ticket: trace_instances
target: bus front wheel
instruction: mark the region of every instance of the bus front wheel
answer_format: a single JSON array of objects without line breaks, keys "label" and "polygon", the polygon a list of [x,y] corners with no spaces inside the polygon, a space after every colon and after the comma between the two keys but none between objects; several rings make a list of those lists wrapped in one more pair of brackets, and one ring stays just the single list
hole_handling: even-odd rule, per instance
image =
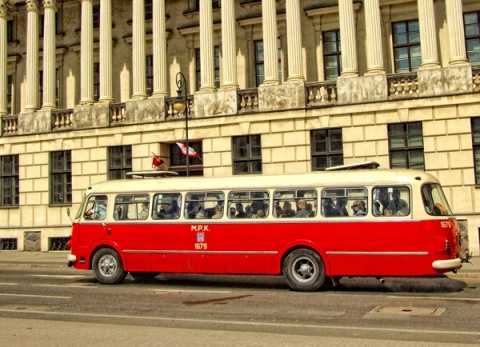
[{"label": "bus front wheel", "polygon": [[307,249],[297,249],[290,253],[285,259],[283,267],[283,272],[288,284],[292,290],[301,291],[314,291],[320,288],[323,284],[326,278],[324,264],[320,256],[314,251]]},{"label": "bus front wheel", "polygon": [[122,262],[117,252],[112,249],[108,248],[100,248],[95,254],[93,258],[93,271],[98,281],[104,284],[117,284],[122,282],[128,273],[123,269]]}]

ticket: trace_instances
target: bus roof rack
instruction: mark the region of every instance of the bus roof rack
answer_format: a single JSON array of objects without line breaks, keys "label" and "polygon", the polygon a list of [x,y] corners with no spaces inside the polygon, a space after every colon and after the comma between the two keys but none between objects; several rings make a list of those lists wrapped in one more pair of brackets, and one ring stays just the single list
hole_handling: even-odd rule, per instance
[{"label": "bus roof rack", "polygon": [[326,168],[325,171],[337,171],[348,170],[369,169],[376,169],[381,165],[377,162],[373,161],[366,161],[368,162],[364,162],[352,164],[337,166]]},{"label": "bus roof rack", "polygon": [[133,178],[141,178],[139,179],[147,178],[168,177],[179,176],[178,172],[170,171],[138,171],[136,172],[127,172],[126,174],[127,176],[131,176]]}]

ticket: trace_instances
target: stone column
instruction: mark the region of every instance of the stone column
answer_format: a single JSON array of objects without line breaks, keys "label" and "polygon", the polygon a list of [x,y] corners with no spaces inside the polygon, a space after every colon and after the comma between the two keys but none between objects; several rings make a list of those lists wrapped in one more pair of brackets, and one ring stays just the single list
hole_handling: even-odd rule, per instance
[{"label": "stone column", "polygon": [[448,30],[450,53],[450,58],[449,65],[453,65],[464,64],[468,63],[466,52],[465,38],[463,17],[462,4],[462,0],[449,0],[445,2],[446,4],[446,13],[448,26]]},{"label": "stone column", "polygon": [[301,25],[300,12],[300,4],[299,0],[286,0],[287,43],[288,51],[288,81],[303,81],[305,80],[303,68],[302,47]]},{"label": "stone column", "polygon": [[80,104],[92,104],[94,101],[94,92],[93,85],[94,81],[93,46],[93,9],[92,0],[82,0],[81,17],[81,95]]},{"label": "stone column", "polygon": [[365,11],[367,48],[367,74],[372,74],[385,73],[385,69],[383,57],[382,37],[381,30],[381,18],[379,0],[364,0]]},{"label": "stone column", "polygon": [[55,20],[55,13],[57,10],[57,4],[55,0],[44,0],[44,21],[43,60],[43,103],[42,110],[55,109],[57,108],[56,101],[56,43]]},{"label": "stone column", "polygon": [[168,93],[167,88],[167,61],[166,59],[167,55],[166,32],[166,21],[165,0],[153,0],[153,59],[154,87],[153,96],[167,96]]},{"label": "stone column", "polygon": [[352,0],[338,0],[339,8],[340,27],[341,39],[342,72],[341,77],[349,77],[358,76],[357,47],[355,28],[355,21]]},{"label": "stone column", "polygon": [[27,0],[26,4],[27,18],[26,58],[26,104],[25,111],[28,112],[36,111],[39,107],[39,15],[38,0]]},{"label": "stone column", "polygon": [[7,29],[8,7],[8,0],[0,0],[0,117],[7,114],[7,50]]},{"label": "stone column", "polygon": [[146,88],[146,65],[145,42],[145,19],[144,0],[133,0],[132,4],[133,6],[133,41],[132,45],[133,57],[132,61],[133,65],[133,94],[132,99],[147,99]]},{"label": "stone column", "polygon": [[221,7],[222,41],[223,68],[222,72],[223,76],[223,84],[222,88],[227,89],[233,88],[237,89],[238,87],[236,49],[236,40],[234,0],[224,0]]},{"label": "stone column", "polygon": [[100,7],[100,47],[99,51],[100,55],[100,91],[99,102],[109,103],[113,101],[112,84],[113,82],[112,73],[112,7],[111,0],[101,0]]},{"label": "stone column", "polygon": [[214,51],[213,44],[213,27],[212,4],[212,0],[200,0],[200,9],[199,13],[200,27],[200,44],[201,84],[200,91],[215,91],[215,83],[214,68],[213,55]]},{"label": "stone column", "polygon": [[437,38],[435,24],[434,7],[433,0],[417,0],[419,19],[420,35],[422,59],[421,69],[430,68],[439,68],[440,66],[438,56],[437,40],[432,38]]},{"label": "stone column", "polygon": [[277,40],[278,36],[277,32],[276,9],[275,0],[262,0],[262,22],[263,34],[264,56],[264,64],[265,78],[264,83],[265,85],[274,84],[279,84],[280,82],[279,78],[278,63]]}]

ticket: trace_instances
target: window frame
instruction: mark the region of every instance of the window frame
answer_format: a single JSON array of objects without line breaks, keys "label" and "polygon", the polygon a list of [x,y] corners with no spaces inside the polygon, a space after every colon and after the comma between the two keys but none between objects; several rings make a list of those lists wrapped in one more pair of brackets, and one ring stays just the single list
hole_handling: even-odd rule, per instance
[{"label": "window frame", "polygon": [[[72,205],[72,185],[71,150],[65,150],[63,151],[56,151],[50,152],[50,205]],[[54,164],[60,160],[61,161],[60,168],[59,168]],[[60,179],[60,183],[55,182],[58,176]],[[60,187],[59,191],[55,191],[55,187]],[[61,158],[55,158],[55,156],[61,156]],[[54,197],[60,195],[60,197]]]},{"label": "window frame", "polygon": [[[324,80],[335,80],[341,76],[342,70],[342,63],[341,40],[341,36],[339,28],[334,30],[322,31],[323,60],[324,76]],[[336,61],[336,74],[328,74],[327,58],[334,57]],[[333,51],[327,51],[325,48],[326,46],[326,42],[331,43],[335,43],[337,49]],[[326,35],[334,33],[337,40],[333,41],[326,41]]]},{"label": "window frame", "polygon": [[[263,170],[262,152],[261,139],[261,134],[251,135],[236,136],[232,137],[232,170],[234,175],[251,174],[262,174]],[[241,147],[244,147],[247,154],[244,156],[236,156],[241,150],[236,142],[240,142],[242,139],[246,139],[246,145]],[[246,172],[245,170],[241,172],[237,169],[237,165],[241,163],[246,163]],[[254,166],[256,163],[256,165],[260,164],[260,170],[256,170]],[[254,155],[253,152],[256,149],[259,153],[259,155]],[[252,148],[252,142],[256,142],[259,143]]]},{"label": "window frame", "polygon": [[[169,144],[170,154],[170,165],[169,170],[176,172],[181,176],[186,176],[186,156],[182,154],[179,146],[175,143]],[[201,158],[203,157],[203,141],[189,141],[189,147],[193,148],[195,152],[199,154],[199,158],[189,157],[189,176],[203,176],[203,162]]]},{"label": "window frame", "polygon": [[[19,177],[19,155],[7,155],[5,156],[0,156],[0,207],[19,207],[20,205],[19,196],[20,198],[19,189],[20,180]],[[5,193],[6,189],[10,191],[10,193]],[[4,200],[9,198],[9,201]],[[7,160],[10,163],[6,163]]]},{"label": "window frame", "polygon": [[[389,158],[390,169],[397,168],[417,169],[425,172],[425,157],[423,135],[423,126],[422,122],[407,122],[405,123],[393,123],[388,125],[388,136]],[[393,131],[396,126],[403,126],[403,145],[396,147],[392,147]],[[421,145],[411,145],[409,144],[411,137],[412,139],[415,137],[409,135],[414,132],[414,129],[410,129],[411,127],[416,125],[420,125],[420,130],[421,134],[419,138],[421,139]],[[411,158],[413,154],[420,151],[422,153],[421,157],[422,159],[421,163],[416,163],[421,165],[421,167],[414,167],[415,162],[413,162]],[[394,156],[403,153],[405,165],[400,166],[394,162]]]},{"label": "window frame", "polygon": [[[414,72],[418,70],[421,65],[422,61],[420,36],[420,27],[418,19],[413,19],[409,20],[396,21],[391,23],[392,43],[392,51],[393,65],[394,73],[405,73]],[[398,68],[397,61],[401,60],[396,58],[398,51],[406,49],[407,53],[408,71]],[[394,27],[402,25],[402,24],[406,26],[406,31],[402,33],[406,35],[406,43],[400,43],[396,42],[396,37]],[[418,57],[412,56],[412,52],[414,49],[418,49],[419,53]],[[418,31],[410,30],[410,26],[414,24],[415,23],[418,28]],[[417,32],[418,41],[411,41],[411,36],[415,35]],[[418,60],[418,64],[413,64],[413,60]]]},{"label": "window frame", "polygon": [[[463,13],[463,18],[465,38],[465,43],[467,58],[470,63],[475,64],[480,64],[480,11],[469,12]],[[468,30],[468,26],[472,26],[476,24],[477,26],[475,35],[467,35]],[[469,51],[469,42],[476,40],[478,44],[478,49]],[[467,24],[467,16],[476,14],[476,23],[472,23]],[[478,56],[478,59],[471,59],[474,55]]]},{"label": "window frame", "polygon": [[[473,161],[474,165],[475,183],[476,185],[480,185],[480,117],[471,118],[471,127],[472,143]],[[478,160],[477,158],[478,155]]]},{"label": "window frame", "polygon": [[[333,166],[344,165],[343,142],[343,128],[331,128],[329,129],[317,129],[311,130],[310,134],[310,138],[311,160],[311,165],[312,171],[322,171],[329,167]],[[316,146],[321,142],[316,140],[316,135],[320,135],[323,131],[324,135],[325,141],[325,151],[317,151]],[[332,137],[336,134],[337,136],[340,132],[341,146],[340,150],[331,149],[335,146],[332,145]],[[326,166],[322,167],[318,165],[318,159],[325,158]],[[337,158],[341,155],[341,161],[337,162]]]},{"label": "window frame", "polygon": [[[130,178],[125,174],[132,171],[132,145],[124,145],[122,146],[116,146],[108,147],[108,171],[107,175],[109,180]],[[121,162],[119,165],[115,165],[113,161],[117,160]],[[118,153],[114,153],[114,151],[118,151]]]}]

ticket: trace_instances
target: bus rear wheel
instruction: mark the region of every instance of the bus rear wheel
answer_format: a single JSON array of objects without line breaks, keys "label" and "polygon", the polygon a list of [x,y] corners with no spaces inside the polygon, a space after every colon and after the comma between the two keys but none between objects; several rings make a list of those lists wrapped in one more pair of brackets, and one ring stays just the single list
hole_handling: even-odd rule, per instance
[{"label": "bus rear wheel", "polygon": [[123,269],[122,261],[120,257],[117,252],[110,248],[100,248],[95,254],[93,258],[93,262],[92,266],[94,274],[98,281],[104,284],[117,284],[122,282],[128,273]]},{"label": "bus rear wheel", "polygon": [[326,278],[324,264],[320,256],[314,251],[307,249],[297,249],[290,253],[286,258],[283,265],[283,272],[288,284],[292,290],[301,291],[314,291],[318,289],[323,285]]}]

